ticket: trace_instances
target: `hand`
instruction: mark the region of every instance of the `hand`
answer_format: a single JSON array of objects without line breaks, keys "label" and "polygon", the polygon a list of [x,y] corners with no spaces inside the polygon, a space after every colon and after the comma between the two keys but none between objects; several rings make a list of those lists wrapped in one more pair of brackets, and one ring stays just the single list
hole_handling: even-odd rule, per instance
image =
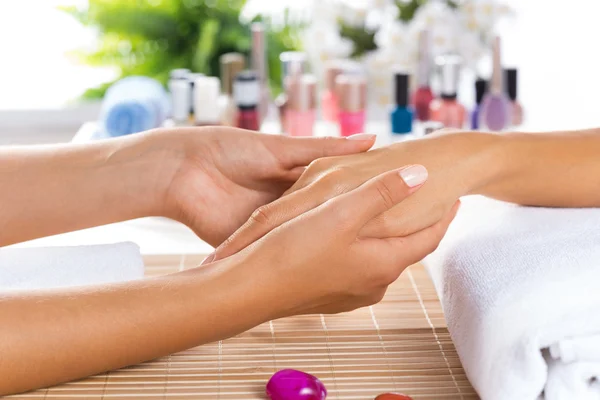
[{"label": "hand", "polygon": [[390,171],[375,177],[359,187],[324,203],[308,212],[292,219],[275,229],[242,251],[222,262],[235,267],[228,275],[236,277],[236,282],[243,282],[253,287],[265,297],[265,303],[274,309],[272,318],[301,314],[342,312],[377,303],[384,295],[388,285],[395,281],[405,268],[418,261],[434,250],[445,233],[456,212],[458,205],[441,220],[430,227],[406,237],[364,238],[359,235],[363,227],[375,218],[402,202],[421,186],[417,179],[407,180],[407,169]]},{"label": "hand", "polygon": [[167,158],[177,159],[177,166],[168,186],[164,207],[166,216],[185,223],[203,239],[214,245],[220,244],[245,222],[255,209],[276,199],[299,178],[307,165],[317,158],[367,151],[375,141],[374,135],[357,135],[350,140],[342,138],[297,138],[260,134],[232,128],[211,127],[179,129],[158,133],[167,146],[174,147],[178,150]]},{"label": "hand", "polygon": [[412,234],[437,222],[447,213],[461,196],[475,192],[478,187],[484,183],[495,167],[492,161],[494,135],[468,132],[445,131],[441,134],[418,140],[405,142],[361,154],[337,157],[330,157],[317,160],[310,165],[302,176],[282,198],[257,210],[245,224],[214,252],[208,261],[221,259],[234,254],[276,227],[334,197],[353,189],[382,172],[412,163],[425,165],[430,174],[428,180],[418,194],[409,198],[364,226],[360,233],[361,237],[400,237]]}]

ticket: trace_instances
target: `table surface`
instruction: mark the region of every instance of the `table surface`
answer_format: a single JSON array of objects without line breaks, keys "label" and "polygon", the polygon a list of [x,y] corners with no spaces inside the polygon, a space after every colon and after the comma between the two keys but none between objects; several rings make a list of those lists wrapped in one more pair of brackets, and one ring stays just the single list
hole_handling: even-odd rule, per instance
[{"label": "table surface", "polygon": [[[198,347],[139,365],[99,375],[75,382],[12,397],[16,399],[205,399],[265,399],[264,387],[271,375],[278,370],[286,368],[300,369],[318,376],[329,390],[328,400],[372,399],[378,394],[391,391],[406,393],[416,399],[478,399],[465,375],[449,335],[435,290],[424,268],[419,264],[408,269],[389,289],[383,301],[377,305],[338,315],[318,315],[294,317],[269,322],[228,340]],[[155,276],[193,267],[200,262],[202,255],[154,255],[145,257],[147,276]]]}]

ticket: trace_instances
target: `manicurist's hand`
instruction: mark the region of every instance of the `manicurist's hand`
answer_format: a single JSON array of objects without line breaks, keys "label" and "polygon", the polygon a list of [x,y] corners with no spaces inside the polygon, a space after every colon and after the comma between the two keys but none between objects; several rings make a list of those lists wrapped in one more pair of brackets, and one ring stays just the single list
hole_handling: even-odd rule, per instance
[{"label": "manicurist's hand", "polygon": [[359,135],[349,139],[335,138],[292,138],[254,133],[233,128],[207,127],[201,128],[160,129],[135,135],[87,143],[37,146],[0,147],[0,227],[0,247],[40,237],[147,216],[166,216],[187,224],[203,239],[217,246],[241,225],[255,209],[277,198],[298,179],[307,165],[317,158],[363,152],[373,146],[374,135]]},{"label": "manicurist's hand", "polygon": [[[209,260],[216,260],[227,257],[239,251],[277,226],[292,218],[316,207],[330,199],[354,189],[370,179],[386,171],[410,164],[422,164],[427,168],[429,176],[426,184],[416,193],[363,226],[360,233],[360,237],[400,237],[408,235],[433,225],[448,213],[460,197],[473,192],[483,184],[494,169],[495,135],[467,132],[446,131],[439,135],[401,143],[360,154],[322,158],[312,163],[300,178],[283,197],[257,210],[241,228],[216,250]],[[423,169],[413,168],[409,180],[418,180],[425,173]]]},{"label": "manicurist's hand", "polygon": [[422,166],[414,166],[386,172],[343,194],[330,200],[274,229],[261,239],[234,256],[224,261],[237,265],[232,271],[239,281],[247,282],[263,295],[275,313],[272,317],[312,313],[337,313],[376,303],[383,297],[388,285],[395,281],[405,268],[421,259],[435,249],[445,233],[456,212],[458,204],[439,221],[428,228],[405,237],[365,238],[359,234],[370,221],[401,203],[419,189],[428,176]]},{"label": "manicurist's hand", "polygon": [[188,225],[203,239],[214,245],[220,244],[244,223],[255,209],[280,197],[301,175],[309,164],[318,158],[364,152],[374,144],[375,135],[357,135],[348,139],[342,138],[294,138],[262,134],[231,128],[214,128],[179,129],[165,134],[159,139],[167,142],[165,146],[177,149],[174,154],[178,164],[168,188],[165,203],[166,215]]}]

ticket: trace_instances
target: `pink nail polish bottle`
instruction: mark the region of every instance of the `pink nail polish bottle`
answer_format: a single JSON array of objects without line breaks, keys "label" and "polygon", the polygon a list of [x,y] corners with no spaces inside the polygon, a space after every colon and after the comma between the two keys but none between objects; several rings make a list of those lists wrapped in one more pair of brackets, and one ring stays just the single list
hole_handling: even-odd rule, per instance
[{"label": "pink nail polish bottle", "polygon": [[430,105],[430,120],[440,122],[446,127],[462,129],[466,119],[466,110],[464,106],[457,101],[457,92],[461,61],[460,56],[448,55],[439,57],[435,60],[441,70],[441,93],[440,98],[433,100]]},{"label": "pink nail polish bottle", "polygon": [[339,103],[338,121],[341,135],[345,137],[364,132],[366,116],[366,81],[364,77],[360,75],[349,75],[341,74],[336,79],[336,93]]},{"label": "pink nail polish bottle", "polygon": [[431,62],[430,39],[430,34],[428,30],[424,30],[420,33],[419,40],[418,65],[417,76],[417,84],[418,86],[412,97],[412,102],[415,112],[416,119],[424,122],[430,120],[430,104],[435,97],[430,87]]},{"label": "pink nail polish bottle", "polygon": [[338,102],[335,90],[335,86],[336,78],[344,72],[343,60],[335,60],[328,63],[326,67],[325,78],[325,89],[322,94],[321,104],[322,106],[322,114],[325,121],[336,122],[338,118]]},{"label": "pink nail polish bottle", "polygon": [[312,75],[305,74],[291,82],[288,88],[288,100],[286,112],[287,133],[291,136],[312,136],[316,117],[316,78]]}]

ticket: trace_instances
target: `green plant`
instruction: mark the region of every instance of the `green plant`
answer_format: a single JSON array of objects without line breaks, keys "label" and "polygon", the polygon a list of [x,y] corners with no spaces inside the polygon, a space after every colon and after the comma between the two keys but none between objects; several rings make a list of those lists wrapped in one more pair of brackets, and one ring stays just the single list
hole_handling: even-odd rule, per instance
[{"label": "green plant", "polygon": [[[251,47],[249,24],[241,23],[239,16],[246,0],[89,0],[89,6],[83,10],[72,7],[63,7],[62,10],[70,14],[83,24],[98,31],[99,37],[99,46],[91,52],[80,50],[75,53],[85,63],[94,66],[115,66],[120,68],[120,78],[132,75],[145,75],[166,83],[171,69],[186,68],[213,76],[219,76],[219,56],[234,51],[248,55]],[[273,92],[281,91],[281,68],[278,57],[281,52],[297,48],[298,44],[295,27],[288,24],[276,29],[270,20],[264,20],[268,30],[268,61]],[[98,87],[86,90],[83,98],[100,98],[112,81]]]}]

